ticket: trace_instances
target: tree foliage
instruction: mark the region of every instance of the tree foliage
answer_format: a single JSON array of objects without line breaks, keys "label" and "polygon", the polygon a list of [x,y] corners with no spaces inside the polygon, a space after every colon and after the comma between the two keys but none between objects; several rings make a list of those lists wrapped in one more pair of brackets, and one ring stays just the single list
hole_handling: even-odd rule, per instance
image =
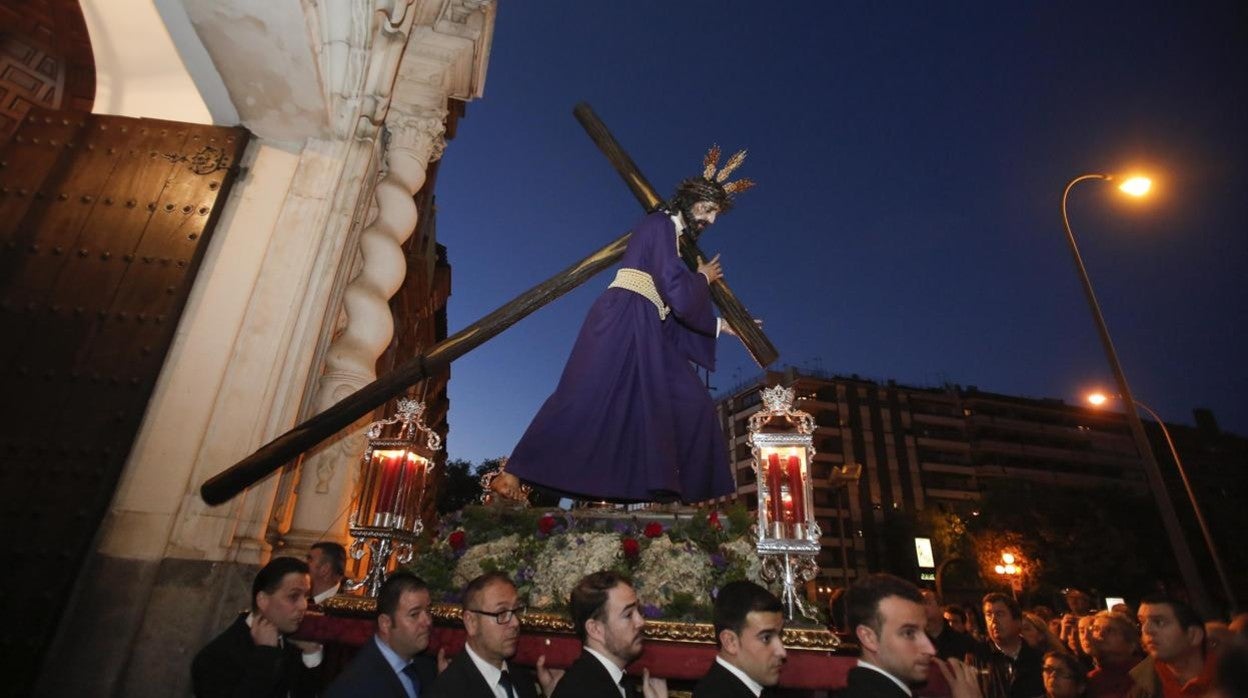
[{"label": "tree foliage", "polygon": [[984,490],[979,516],[972,518],[966,526],[985,580],[1000,578],[993,570],[1003,550],[1013,550],[1025,557],[1025,588],[1044,599],[1065,587],[1078,587],[1106,594],[1136,596],[1157,588],[1159,581],[1174,577],[1174,564],[1153,503],[1150,498],[1115,489],[1070,489],[1017,480],[994,481]]},{"label": "tree foliage", "polygon": [[487,460],[475,465],[463,459],[452,459],[445,463],[437,494],[437,513],[442,515],[462,509],[469,504],[478,502],[482,492],[479,482],[480,474],[497,466],[500,459]]}]

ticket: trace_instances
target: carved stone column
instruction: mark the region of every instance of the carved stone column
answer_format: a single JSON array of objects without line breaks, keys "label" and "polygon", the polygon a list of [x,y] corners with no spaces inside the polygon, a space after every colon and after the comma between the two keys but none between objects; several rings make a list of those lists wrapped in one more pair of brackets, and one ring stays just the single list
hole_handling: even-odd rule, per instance
[{"label": "carved stone column", "polygon": [[[319,382],[314,407],[318,413],[375,379],[375,363],[392,339],[394,327],[389,302],[403,282],[407,266],[401,246],[415,230],[419,216],[413,197],[425,182],[428,165],[441,157],[444,147],[445,107],[403,109],[395,103],[386,119],[383,137],[389,140],[384,160],[386,172],[374,190],[377,215],[359,236],[361,270],[344,291],[343,304],[347,324],[328,348],[325,371]],[[302,462],[296,502],[290,530],[282,536],[286,545],[302,549],[323,538],[344,541],[356,467],[364,448],[363,431],[365,420],[339,439],[310,454]]]}]

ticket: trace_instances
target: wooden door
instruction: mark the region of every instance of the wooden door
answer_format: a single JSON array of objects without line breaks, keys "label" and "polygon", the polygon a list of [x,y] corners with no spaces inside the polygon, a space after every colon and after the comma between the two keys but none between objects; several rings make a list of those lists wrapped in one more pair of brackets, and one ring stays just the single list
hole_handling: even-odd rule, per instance
[{"label": "wooden door", "polygon": [[33,109],[0,153],[0,404],[0,526],[12,561],[0,600],[0,649],[9,688],[27,691],[110,501],[159,373],[203,253],[249,135],[242,129]]}]

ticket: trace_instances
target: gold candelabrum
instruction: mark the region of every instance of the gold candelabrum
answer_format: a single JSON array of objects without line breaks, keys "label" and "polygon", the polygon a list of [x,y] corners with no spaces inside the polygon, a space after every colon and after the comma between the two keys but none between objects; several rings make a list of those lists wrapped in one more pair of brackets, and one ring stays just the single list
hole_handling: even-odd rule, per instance
[{"label": "gold candelabrum", "polygon": [[747,441],[752,450],[754,471],[758,485],[758,509],[755,527],[757,551],[762,560],[762,576],[771,583],[780,580],[783,586],[782,602],[791,621],[797,612],[812,620],[817,618],[815,611],[797,591],[798,586],[813,578],[819,570],[815,559],[820,550],[821,531],[814,516],[810,464],[815,453],[812,437],[816,424],[812,415],[794,408],[794,389],[776,386],[762,390],[763,409],[750,416]]},{"label": "gold candelabrum", "polygon": [[429,476],[434,465],[433,457],[442,447],[442,438],[423,423],[424,404],[416,400],[400,399],[395,417],[370,423],[366,433],[368,444],[363,456],[354,510],[349,520],[349,532],[353,539],[350,552],[354,559],[361,561],[367,550],[369,557],[363,578],[346,582],[348,591],[363,588],[368,597],[376,597],[393,558],[399,564],[406,564],[412,560],[413,547],[423,530],[421,511]]}]

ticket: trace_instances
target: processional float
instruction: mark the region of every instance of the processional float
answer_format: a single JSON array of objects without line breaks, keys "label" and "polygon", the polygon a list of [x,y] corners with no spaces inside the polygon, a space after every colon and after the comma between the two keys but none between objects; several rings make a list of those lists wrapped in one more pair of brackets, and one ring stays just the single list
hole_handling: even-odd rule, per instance
[{"label": "processional float", "polygon": [[[204,482],[200,489],[202,499],[211,506],[223,503],[390,400],[545,305],[572,290],[621,258],[631,233],[627,233],[553,277],[533,287],[471,325],[397,366],[392,372],[377,379],[257,449],[255,452]],[[573,113],[606,156],[644,208],[650,212],[663,201],[589,106],[580,102]],[[779,357],[776,349],[721,277],[711,285],[711,298],[757,364],[764,368]],[[680,235],[681,256],[692,270],[705,257],[691,236]]]}]

